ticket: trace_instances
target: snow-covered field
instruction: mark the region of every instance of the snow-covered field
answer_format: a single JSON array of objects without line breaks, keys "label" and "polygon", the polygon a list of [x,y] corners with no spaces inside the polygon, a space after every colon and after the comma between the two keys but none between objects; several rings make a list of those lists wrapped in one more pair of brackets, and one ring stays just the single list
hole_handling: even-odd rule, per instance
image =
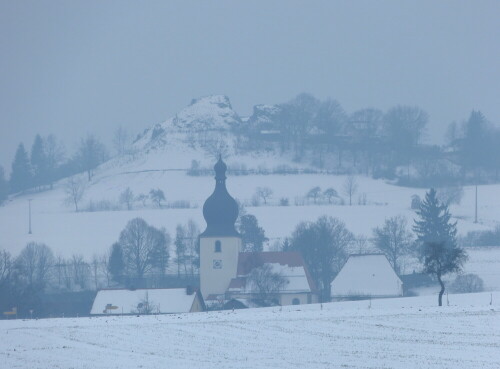
[{"label": "snow-covered field", "polygon": [[449,306],[436,307],[436,296],[323,304],[322,310],[319,304],[296,307],[273,308],[158,316],[82,318],[0,321],[0,368],[238,368],[434,368],[466,369],[475,368],[500,368],[500,292],[449,296]]},{"label": "snow-covered field", "polygon": [[[118,174],[106,177],[96,176],[85,197],[82,204],[92,201],[107,200],[117,203],[119,195],[128,186],[135,194],[148,193],[151,188],[160,188],[164,190],[168,201],[188,200],[194,208],[186,209],[157,209],[151,204],[145,209],[137,203],[134,210],[126,211],[75,212],[71,207],[64,204],[65,195],[61,183],[57,184],[55,190],[18,197],[0,208],[0,247],[16,254],[30,241],[46,242],[58,255],[69,256],[74,253],[80,253],[87,257],[105,252],[118,237],[120,232],[129,220],[135,217],[141,217],[155,226],[164,227],[173,235],[177,224],[194,219],[202,229],[205,225],[201,208],[204,201],[214,189],[213,177],[191,177],[182,172],[152,172],[150,173]],[[303,197],[314,185],[323,188],[334,187],[340,194],[345,177],[319,174],[299,175],[256,175],[228,177],[228,188],[231,194],[240,201],[249,203],[257,187],[267,186],[275,192],[271,201],[274,205],[282,197],[289,198],[291,206],[246,206],[247,212],[256,215],[270,240],[289,236],[299,222],[316,219],[323,214],[341,218],[354,234],[371,237],[373,228],[382,225],[385,218],[401,214],[407,217],[410,225],[415,214],[410,208],[411,196],[417,194],[423,196],[425,190],[399,187],[381,181],[358,176],[359,188],[358,193],[366,193],[368,205],[359,205],[356,197],[353,206],[325,205],[294,206],[295,197]],[[461,206],[452,206],[451,211],[458,223],[459,232],[463,234],[474,229],[490,229],[500,223],[500,197],[494,195],[500,192],[500,186],[480,186],[479,224],[473,224],[474,209],[473,204],[474,193],[472,188],[465,188],[465,195]],[[28,198],[32,198],[32,235],[28,235]]]}]

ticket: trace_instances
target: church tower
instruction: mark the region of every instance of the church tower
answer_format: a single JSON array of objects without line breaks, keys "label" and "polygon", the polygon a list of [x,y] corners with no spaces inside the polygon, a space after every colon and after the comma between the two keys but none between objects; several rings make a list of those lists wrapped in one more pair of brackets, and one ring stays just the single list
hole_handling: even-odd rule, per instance
[{"label": "church tower", "polygon": [[203,208],[203,214],[207,224],[207,228],[200,236],[200,286],[201,292],[204,298],[213,294],[219,295],[225,293],[232,278],[236,278],[237,272],[238,259],[242,246],[241,237],[234,227],[238,216],[238,206],[235,200],[231,197],[226,188],[226,174],[227,167],[220,156],[218,162],[214,165],[215,175],[215,189],[211,196],[205,201]]}]

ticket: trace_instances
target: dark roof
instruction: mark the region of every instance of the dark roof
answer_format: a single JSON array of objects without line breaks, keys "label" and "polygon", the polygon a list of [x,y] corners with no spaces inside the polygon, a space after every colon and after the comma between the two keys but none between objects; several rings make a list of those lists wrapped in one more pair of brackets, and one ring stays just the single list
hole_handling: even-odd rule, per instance
[{"label": "dark roof", "polygon": [[246,285],[246,278],[244,277],[239,277],[231,279],[228,289],[234,289],[232,288],[239,289],[244,288]]},{"label": "dark roof", "polygon": [[305,266],[304,260],[299,252],[244,252],[239,254],[237,273],[238,276],[247,275],[253,269],[261,266],[266,263],[278,263],[281,265],[287,265],[291,267],[301,266]]},{"label": "dark roof", "polygon": [[205,201],[203,208],[203,214],[207,224],[207,229],[200,235],[204,237],[240,236],[239,235],[235,228],[235,223],[238,216],[238,205],[228,192],[225,183],[226,178],[225,174],[227,167],[220,157],[214,167],[216,184],[213,194]]},{"label": "dark roof", "polygon": [[[303,267],[305,271],[311,291],[316,291],[315,283],[310,275],[306,264],[302,256],[299,252],[295,252],[257,252],[239,253],[237,272],[237,276],[245,276],[249,274],[252,269],[257,268],[267,263],[273,263],[282,265],[286,265],[290,267]],[[241,283],[234,281],[240,278],[238,278],[231,280],[235,283],[234,288],[237,288],[236,283]]]}]

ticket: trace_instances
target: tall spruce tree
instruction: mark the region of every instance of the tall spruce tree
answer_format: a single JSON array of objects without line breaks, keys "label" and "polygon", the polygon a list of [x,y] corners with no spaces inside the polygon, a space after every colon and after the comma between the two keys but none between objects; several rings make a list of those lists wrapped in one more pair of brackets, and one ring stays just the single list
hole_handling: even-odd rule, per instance
[{"label": "tall spruce tree", "polygon": [[48,182],[47,177],[47,172],[48,166],[47,159],[44,146],[44,142],[39,134],[37,134],[34,141],[32,146],[30,159],[33,176],[33,184],[38,187],[40,187]]},{"label": "tall spruce tree", "polygon": [[29,160],[28,155],[24,147],[23,143],[20,143],[17,149],[14,160],[12,164],[12,171],[10,179],[10,191],[15,192],[24,191],[32,186],[32,179]]},{"label": "tall spruce tree", "polygon": [[438,301],[439,306],[442,306],[442,297],[445,291],[445,286],[442,277],[449,273],[459,272],[467,258],[465,251],[457,245],[456,233],[457,235],[456,223],[451,223],[451,215],[446,205],[439,203],[434,189],[430,189],[420,207],[416,212],[419,219],[416,219],[413,229],[417,236],[417,242],[419,246],[418,252],[419,258],[423,264],[423,268],[425,273],[436,277],[441,287],[439,294]]},{"label": "tall spruce tree", "polygon": [[125,266],[123,250],[120,244],[117,242],[112,245],[108,265],[108,270],[111,275],[113,280],[119,283],[123,282],[123,278],[125,270]]},{"label": "tall spruce tree", "polygon": [[8,192],[8,186],[7,181],[6,181],[3,167],[0,166],[0,205],[2,205],[7,198]]},{"label": "tall spruce tree", "polygon": [[239,223],[238,229],[241,235],[242,240],[243,248],[245,252],[259,252],[263,251],[263,243],[269,240],[265,235],[264,229],[259,226],[257,219],[254,215],[249,214],[241,216]]}]

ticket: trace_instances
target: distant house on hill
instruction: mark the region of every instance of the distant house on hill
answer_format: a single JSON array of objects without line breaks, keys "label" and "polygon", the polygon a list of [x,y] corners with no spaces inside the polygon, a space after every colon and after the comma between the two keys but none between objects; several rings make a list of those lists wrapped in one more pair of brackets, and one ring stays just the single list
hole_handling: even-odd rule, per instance
[{"label": "distant house on hill", "polygon": [[396,297],[403,296],[403,284],[384,254],[359,254],[350,256],[336,277],[331,283],[332,299],[337,300],[367,298],[375,298]]},{"label": "distant house on hill", "polygon": [[106,289],[98,291],[93,304],[90,314],[95,315],[144,314],[166,314],[196,312],[203,311],[205,307],[203,299],[200,293],[196,290],[189,288],[180,288],[166,289],[161,288],[157,289],[137,289],[133,290],[125,289]]}]

